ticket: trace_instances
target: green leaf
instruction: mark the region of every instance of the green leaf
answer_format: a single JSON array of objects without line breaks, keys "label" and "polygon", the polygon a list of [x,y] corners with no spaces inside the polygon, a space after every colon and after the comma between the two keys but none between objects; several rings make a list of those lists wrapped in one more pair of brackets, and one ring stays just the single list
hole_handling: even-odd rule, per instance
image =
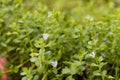
[{"label": "green leaf", "polygon": [[98,66],[98,65],[94,63],[92,63],[91,66],[99,67]]},{"label": "green leaf", "polygon": [[22,80],[28,80],[27,77],[22,77]]},{"label": "green leaf", "polygon": [[38,57],[33,57],[31,58],[30,59],[31,62],[36,62],[37,58]]},{"label": "green leaf", "polygon": [[69,76],[64,80],[74,80],[76,79],[72,78],[72,76]]},{"label": "green leaf", "polygon": [[93,75],[96,76],[100,76],[101,75],[99,71],[97,70],[93,72]]},{"label": "green leaf", "polygon": [[35,75],[33,79],[34,80],[38,80],[39,79],[39,75]]},{"label": "green leaf", "polygon": [[24,72],[19,73],[23,76],[27,74]]},{"label": "green leaf", "polygon": [[103,70],[102,73],[104,75],[108,74],[107,73],[107,70]]},{"label": "green leaf", "polygon": [[102,56],[98,58],[99,63],[100,62],[104,60]]},{"label": "green leaf", "polygon": [[70,74],[70,69],[66,67],[62,69],[62,74]]},{"label": "green leaf", "polygon": [[13,69],[14,73],[17,73],[19,70],[20,69],[16,67]]},{"label": "green leaf", "polygon": [[109,74],[108,79],[113,79],[114,77],[110,75]]}]

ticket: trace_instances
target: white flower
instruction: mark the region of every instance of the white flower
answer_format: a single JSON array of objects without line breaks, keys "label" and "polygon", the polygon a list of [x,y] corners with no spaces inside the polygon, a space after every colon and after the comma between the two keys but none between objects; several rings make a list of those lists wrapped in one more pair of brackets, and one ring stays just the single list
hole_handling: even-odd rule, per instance
[{"label": "white flower", "polygon": [[93,52],[89,55],[93,58],[94,58],[96,54],[97,53]]},{"label": "white flower", "polygon": [[58,62],[57,61],[53,61],[52,63],[51,61],[51,65],[54,67],[57,67]]},{"label": "white flower", "polygon": [[46,40],[48,39],[49,35],[50,34],[43,34],[43,39]]}]

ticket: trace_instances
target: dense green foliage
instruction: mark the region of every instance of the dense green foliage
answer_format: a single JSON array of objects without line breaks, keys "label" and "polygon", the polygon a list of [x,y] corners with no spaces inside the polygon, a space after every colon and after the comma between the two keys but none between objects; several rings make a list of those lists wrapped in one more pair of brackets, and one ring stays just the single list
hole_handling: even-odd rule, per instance
[{"label": "dense green foliage", "polygon": [[0,55],[8,59],[7,65],[8,69],[5,73],[9,74],[10,80],[119,80],[120,78],[120,69],[119,71],[120,63],[120,32],[120,0],[0,0]]}]

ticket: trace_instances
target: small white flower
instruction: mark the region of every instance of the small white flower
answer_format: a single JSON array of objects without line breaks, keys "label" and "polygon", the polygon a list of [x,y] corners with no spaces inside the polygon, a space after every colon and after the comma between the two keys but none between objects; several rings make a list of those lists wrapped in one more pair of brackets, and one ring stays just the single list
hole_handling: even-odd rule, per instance
[{"label": "small white flower", "polygon": [[46,40],[48,39],[49,35],[50,34],[43,34],[43,39]]},{"label": "small white flower", "polygon": [[97,53],[93,52],[89,55],[93,58],[94,58],[96,54]]},{"label": "small white flower", "polygon": [[58,62],[57,61],[53,61],[52,63],[51,61],[51,65],[54,67],[57,67]]}]

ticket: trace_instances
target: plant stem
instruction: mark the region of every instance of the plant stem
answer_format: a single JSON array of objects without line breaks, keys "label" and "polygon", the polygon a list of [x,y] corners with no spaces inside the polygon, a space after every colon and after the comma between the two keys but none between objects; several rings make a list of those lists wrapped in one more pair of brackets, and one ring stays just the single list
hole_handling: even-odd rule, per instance
[{"label": "plant stem", "polygon": [[47,78],[48,72],[48,70],[44,75],[42,79],[43,80],[45,80],[46,76]]},{"label": "plant stem", "polygon": [[118,80],[118,76],[119,68],[120,67],[116,66],[115,71],[115,80]]},{"label": "plant stem", "polygon": [[102,80],[106,80],[103,78],[105,78],[102,74]]}]

